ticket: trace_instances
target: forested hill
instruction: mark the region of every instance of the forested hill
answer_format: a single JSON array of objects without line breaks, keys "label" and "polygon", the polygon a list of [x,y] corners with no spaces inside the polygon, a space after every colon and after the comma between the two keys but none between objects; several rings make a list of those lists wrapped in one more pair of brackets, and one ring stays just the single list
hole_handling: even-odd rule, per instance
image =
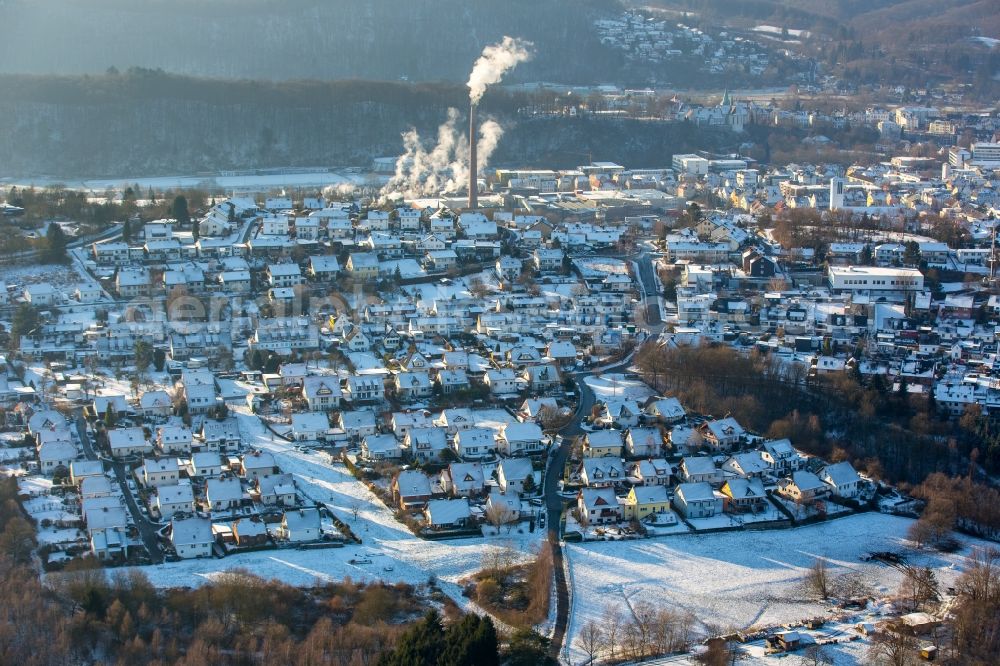
[{"label": "forested hill", "polygon": [[[309,81],[265,82],[199,79],[146,70],[133,70],[119,74],[78,77],[0,76],[0,176],[53,176],[58,178],[140,176],[280,166],[369,165],[373,156],[399,154],[402,150],[401,133],[414,126],[424,137],[433,138],[450,105],[464,110],[468,92],[462,84],[412,84],[354,81],[322,82]],[[484,99],[481,114],[495,117],[506,130],[493,164],[568,166],[579,164],[589,151],[597,158],[637,165],[667,164],[672,153],[722,146],[733,140],[731,136],[704,132],[683,124],[588,118],[525,117],[516,112],[526,103],[523,97],[491,89]]]},{"label": "forested hill", "polygon": [[621,72],[620,54],[600,44],[592,21],[621,10],[618,0],[361,0],[69,0],[0,0],[0,72],[52,74],[99,73],[114,65],[122,70],[136,66],[201,76],[284,79],[297,78],[464,81],[482,48],[506,35],[532,40],[536,45],[536,57],[513,73],[519,80],[548,80],[572,83],[606,82]]}]

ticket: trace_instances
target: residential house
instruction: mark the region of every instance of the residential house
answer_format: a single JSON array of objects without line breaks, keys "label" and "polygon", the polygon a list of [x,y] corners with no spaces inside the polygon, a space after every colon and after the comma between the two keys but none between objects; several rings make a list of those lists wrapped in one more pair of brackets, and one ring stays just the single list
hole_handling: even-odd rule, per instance
[{"label": "residential house", "polygon": [[362,441],[360,456],[364,461],[377,462],[391,460],[399,460],[402,456],[402,450],[396,437],[391,434],[384,434],[382,435],[369,435],[364,437]]},{"label": "residential house", "polygon": [[267,544],[269,539],[267,528],[264,522],[254,517],[250,518],[243,518],[233,521],[231,527],[234,544],[239,547],[253,547]]},{"label": "residential house", "polygon": [[464,459],[479,459],[484,458],[497,449],[498,445],[495,432],[491,429],[485,428],[473,427],[458,431],[454,436],[452,445],[458,456]]},{"label": "residential house", "polygon": [[339,275],[341,269],[335,255],[320,255],[318,256],[311,256],[309,260],[308,275],[318,281],[327,282],[331,281]]},{"label": "residential house", "polygon": [[322,536],[320,516],[317,508],[309,507],[290,510],[286,510],[283,514],[279,529],[280,537],[290,542],[299,543],[319,540]]},{"label": "residential house", "polygon": [[350,439],[354,441],[360,441],[364,436],[375,434],[377,430],[377,420],[375,412],[368,409],[362,409],[360,410],[343,411],[338,412],[336,425],[339,429],[343,430]]},{"label": "residential house", "polygon": [[615,425],[621,428],[630,428],[639,425],[639,415],[643,412],[633,400],[623,400],[611,399],[603,402],[600,406],[600,413],[597,418],[596,422],[608,427]]},{"label": "residential house", "polygon": [[460,369],[451,370],[447,369],[442,369],[437,373],[436,383],[439,387],[442,394],[446,395],[461,391],[468,390],[470,386],[469,380],[466,372]]},{"label": "residential house", "polygon": [[539,393],[544,393],[558,388],[561,384],[561,380],[558,369],[553,364],[543,364],[526,367],[522,373],[522,377],[527,380],[532,391]]},{"label": "residential house", "polygon": [[[655,514],[670,514],[670,500],[668,496],[666,487],[661,485],[652,485],[648,486],[634,486],[629,492],[622,506],[624,520],[644,520]],[[676,517],[673,521],[667,522],[676,522]]]},{"label": "residential house", "polygon": [[305,279],[298,264],[292,263],[285,263],[283,264],[269,264],[266,270],[268,285],[273,288],[287,288],[296,286],[304,283]]},{"label": "residential house", "polygon": [[370,282],[377,279],[379,275],[379,260],[377,255],[373,253],[351,253],[348,258],[346,269],[352,278],[360,282]]},{"label": "residential house", "polygon": [[531,422],[515,422],[502,425],[497,441],[497,448],[503,454],[509,457],[528,456],[537,454],[544,451],[542,440],[543,433],[538,424]]},{"label": "residential house", "polygon": [[243,502],[244,495],[241,480],[231,477],[222,477],[207,479],[205,493],[207,506],[212,511],[225,511],[238,508]]},{"label": "residential house", "polygon": [[183,559],[187,559],[211,556],[214,542],[213,534],[210,520],[198,517],[192,517],[181,520],[172,520],[170,528],[170,540],[177,555]]},{"label": "residential house", "polygon": [[430,397],[433,393],[433,385],[427,372],[425,371],[418,371],[414,372],[402,372],[395,375],[393,380],[398,400],[407,401],[420,400]]},{"label": "residential house", "polygon": [[465,528],[472,522],[472,516],[468,499],[464,498],[440,499],[428,501],[424,509],[424,515],[426,523],[430,528],[443,530]]},{"label": "residential house", "polygon": [[39,467],[43,474],[52,475],[59,470],[69,471],[72,464],[79,454],[76,446],[72,441],[59,440],[55,441],[47,441],[38,448]]},{"label": "residential house", "polygon": [[180,467],[177,459],[172,457],[152,459],[145,459],[141,468],[140,475],[140,479],[145,487],[154,487],[176,485],[179,480]]},{"label": "residential house", "polygon": [[678,471],[678,476],[686,482],[691,483],[699,483],[703,482],[715,485],[721,485],[724,480],[724,475],[722,470],[716,467],[713,459],[708,456],[685,456],[681,461]]},{"label": "residential house", "polygon": [[221,476],[223,472],[223,465],[221,455],[216,452],[206,451],[194,453],[191,458],[190,475],[202,479]]},{"label": "residential house", "polygon": [[[534,476],[531,460],[526,458],[509,458],[501,461],[497,472],[499,488],[504,494],[521,494],[525,492],[533,492]],[[529,487],[525,488],[526,483]]]},{"label": "residential house", "polygon": [[299,441],[311,441],[326,440],[330,429],[328,416],[324,413],[320,412],[301,412],[291,414],[291,431],[294,438]]},{"label": "residential house", "polygon": [[736,475],[742,478],[759,478],[770,471],[770,467],[759,451],[753,451],[749,452],[739,453],[733,455],[724,462],[721,467],[723,471]]},{"label": "residential house", "polygon": [[857,497],[860,492],[862,480],[850,462],[845,461],[826,466],[818,473],[819,479],[830,486],[832,494],[838,497],[852,499]]},{"label": "residential house", "polygon": [[166,391],[158,390],[153,391],[147,391],[142,394],[139,399],[139,411],[141,415],[147,418],[165,418],[171,415],[173,410],[172,400]]},{"label": "residential house", "polygon": [[169,520],[179,513],[191,514],[195,512],[195,502],[191,484],[158,486],[152,502],[161,520]]},{"label": "residential house", "polygon": [[130,427],[128,428],[116,428],[108,431],[108,441],[112,456],[117,457],[144,455],[152,453],[153,448],[151,443],[146,438],[142,428],[138,427]]},{"label": "residential house", "polygon": [[485,490],[485,475],[481,464],[476,462],[466,463],[456,463],[451,464],[441,472],[441,485],[445,492],[452,496],[473,497],[481,495]]},{"label": "residential house", "polygon": [[790,440],[786,439],[772,440],[763,443],[761,452],[761,456],[773,471],[780,474],[787,473],[799,469],[802,463],[802,458],[792,446]]},{"label": "residential house", "polygon": [[231,416],[221,420],[204,418],[194,447],[199,450],[215,452],[233,450],[240,446],[242,439],[237,419]]},{"label": "residential house", "polygon": [[577,496],[577,507],[578,515],[584,518],[585,524],[591,525],[619,523],[623,518],[624,512],[613,490],[609,488],[592,488],[588,487],[580,490]]},{"label": "residential house", "polygon": [[426,428],[412,428],[406,434],[403,441],[404,448],[408,450],[411,457],[415,460],[422,462],[441,460],[442,455],[448,447],[446,432],[442,429],[434,427]]},{"label": "residential house", "polygon": [[364,403],[379,402],[384,399],[384,384],[381,375],[352,375],[347,379],[345,395],[344,398],[354,404]]},{"label": "residential house", "polygon": [[627,456],[633,458],[648,458],[662,455],[663,447],[663,437],[659,429],[647,427],[640,428],[632,427],[625,433],[625,451]]},{"label": "residential house", "polygon": [[682,516],[689,519],[711,517],[717,515],[722,509],[722,501],[718,498],[710,485],[704,482],[679,484],[675,490],[673,505]]},{"label": "residential house", "polygon": [[670,485],[671,468],[664,458],[651,458],[649,459],[636,461],[629,463],[626,470],[629,481],[635,485]]},{"label": "residential house", "polygon": [[720,492],[723,496],[723,510],[730,513],[760,513],[767,508],[768,501],[762,481],[758,478],[734,478],[727,481],[723,485]]},{"label": "residential house", "polygon": [[787,498],[800,503],[807,503],[829,494],[831,490],[830,486],[820,480],[818,476],[806,470],[797,470],[792,472],[791,477],[780,479],[778,483],[778,493]]},{"label": "residential house", "polygon": [[740,444],[746,432],[732,416],[721,419],[705,422],[700,429],[704,443],[714,449],[727,451]]},{"label": "residential house", "polygon": [[587,487],[611,487],[623,483],[626,479],[625,469],[620,459],[606,457],[608,458],[586,458],[581,462],[580,475],[581,480]]},{"label": "residential house", "polygon": [[193,437],[190,429],[183,426],[170,425],[157,428],[156,446],[161,455],[185,455],[190,454],[192,446]]},{"label": "residential house", "polygon": [[291,507],[296,505],[296,488],[291,474],[287,473],[260,476],[256,479],[256,489],[261,503],[270,506],[280,506]]},{"label": "residential house", "polygon": [[509,368],[490,368],[486,373],[484,380],[485,385],[489,387],[491,394],[495,395],[507,395],[517,393],[517,376],[513,369]]},{"label": "residential house", "polygon": [[584,457],[610,457],[621,458],[623,452],[622,435],[621,431],[615,430],[598,430],[585,433],[583,440],[583,453]]},{"label": "residential house", "polygon": [[342,396],[342,390],[338,378],[322,376],[308,376],[303,379],[302,395],[311,411],[318,412],[323,412],[339,408]]},{"label": "residential house", "polygon": [[275,462],[274,456],[268,452],[255,451],[249,454],[244,454],[241,463],[244,478],[252,482],[256,480],[259,476],[278,473],[279,469]]},{"label": "residential house", "polygon": [[644,410],[644,414],[647,418],[661,423],[672,424],[682,421],[686,416],[685,410],[677,398],[670,397],[654,399],[647,404]]},{"label": "residential house", "polygon": [[472,411],[467,408],[450,408],[443,410],[439,417],[434,420],[434,425],[445,428],[449,435],[453,435],[461,430],[472,428],[475,424],[475,420]]},{"label": "residential house", "polygon": [[392,483],[392,493],[395,501],[403,510],[422,509],[431,498],[432,494],[430,480],[425,473],[419,470],[403,470],[397,474]]}]

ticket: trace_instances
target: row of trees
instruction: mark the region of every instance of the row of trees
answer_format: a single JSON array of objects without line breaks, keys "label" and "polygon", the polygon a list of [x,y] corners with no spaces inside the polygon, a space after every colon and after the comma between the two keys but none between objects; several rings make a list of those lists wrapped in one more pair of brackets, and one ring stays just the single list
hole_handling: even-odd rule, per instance
[{"label": "row of trees", "polygon": [[618,604],[608,604],[600,620],[590,620],[581,627],[575,639],[576,646],[588,656],[588,663],[630,661],[687,650],[694,638],[697,619],[689,612],[650,603],[646,601],[636,601],[625,607]]}]

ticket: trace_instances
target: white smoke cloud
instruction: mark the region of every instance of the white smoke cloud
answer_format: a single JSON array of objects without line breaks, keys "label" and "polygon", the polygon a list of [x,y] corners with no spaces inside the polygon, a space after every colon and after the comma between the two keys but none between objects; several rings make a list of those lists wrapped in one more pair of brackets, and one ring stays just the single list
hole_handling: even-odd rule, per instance
[{"label": "white smoke cloud", "polygon": [[473,104],[478,104],[486,90],[488,86],[498,83],[507,72],[518,64],[527,60],[531,57],[531,43],[523,40],[505,36],[500,43],[487,46],[476,62],[470,75],[468,86],[470,90],[470,99]]},{"label": "white smoke cloud", "polygon": [[[403,153],[397,161],[394,175],[382,190],[383,199],[392,199],[431,196],[441,193],[455,193],[467,186],[470,160],[469,141],[465,133],[465,127],[459,124],[460,114],[458,110],[449,107],[446,121],[439,126],[436,144],[428,150],[416,130],[412,128],[403,134]],[[486,47],[475,64],[468,83],[472,104],[478,103],[487,87],[498,82],[509,69],[530,58],[530,42],[505,36],[500,43]],[[487,165],[503,134],[503,129],[495,120],[487,118],[478,124],[477,160],[480,173]]]}]

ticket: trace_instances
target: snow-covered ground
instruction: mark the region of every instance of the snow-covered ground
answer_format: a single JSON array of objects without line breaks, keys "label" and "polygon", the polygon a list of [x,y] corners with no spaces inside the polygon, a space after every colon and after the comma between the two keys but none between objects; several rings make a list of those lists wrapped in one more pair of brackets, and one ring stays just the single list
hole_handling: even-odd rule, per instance
[{"label": "snow-covered ground", "polygon": [[690,611],[702,622],[724,630],[773,625],[825,614],[829,606],[803,599],[798,588],[815,557],[825,558],[834,576],[850,570],[860,573],[879,593],[893,593],[903,577],[899,570],[877,563],[861,562],[859,556],[872,551],[905,551],[908,563],[933,568],[942,587],[951,586],[960,573],[971,546],[984,543],[962,538],[965,548],[952,555],[913,550],[905,536],[911,520],[872,512],[791,530],[732,532],[702,535],[680,535],[648,540],[570,544],[566,546],[573,595],[572,610],[567,638],[573,663],[581,663],[585,656],[573,642],[577,632],[589,620],[599,621],[607,604],[619,605],[627,612],[625,601],[645,600],[659,606]]},{"label": "snow-covered ground", "polygon": [[[781,35],[783,31],[783,29],[779,27],[768,25],[760,25],[753,28],[753,31],[766,34]],[[809,37],[811,32],[799,29],[787,29],[787,35],[794,37]]]},{"label": "snow-covered ground", "polygon": [[642,401],[656,393],[641,380],[629,379],[622,374],[608,374],[606,375],[595,375],[586,377],[585,382],[594,392],[597,400],[606,400],[613,399]]},{"label": "snow-covered ground", "polygon": [[[416,537],[394,518],[393,513],[339,463],[331,464],[327,454],[295,450],[290,444],[272,439],[256,417],[237,409],[242,436],[249,445],[272,452],[282,470],[293,474],[300,491],[312,500],[324,503],[363,540],[364,544],[336,549],[305,551],[286,549],[232,555],[223,560],[207,559],[162,564],[143,568],[155,586],[164,587],[197,585],[227,569],[242,567],[266,578],[275,578],[294,585],[308,585],[320,580],[339,580],[349,577],[355,580],[424,583],[433,575],[441,581],[443,589],[460,603],[464,603],[457,581],[480,568],[486,550],[509,546],[526,554],[545,537],[545,530],[506,533],[494,538],[475,538],[441,541],[426,541]],[[370,555],[371,564],[350,564],[357,554]],[[355,505],[358,509],[358,518],[352,517]]]}]

